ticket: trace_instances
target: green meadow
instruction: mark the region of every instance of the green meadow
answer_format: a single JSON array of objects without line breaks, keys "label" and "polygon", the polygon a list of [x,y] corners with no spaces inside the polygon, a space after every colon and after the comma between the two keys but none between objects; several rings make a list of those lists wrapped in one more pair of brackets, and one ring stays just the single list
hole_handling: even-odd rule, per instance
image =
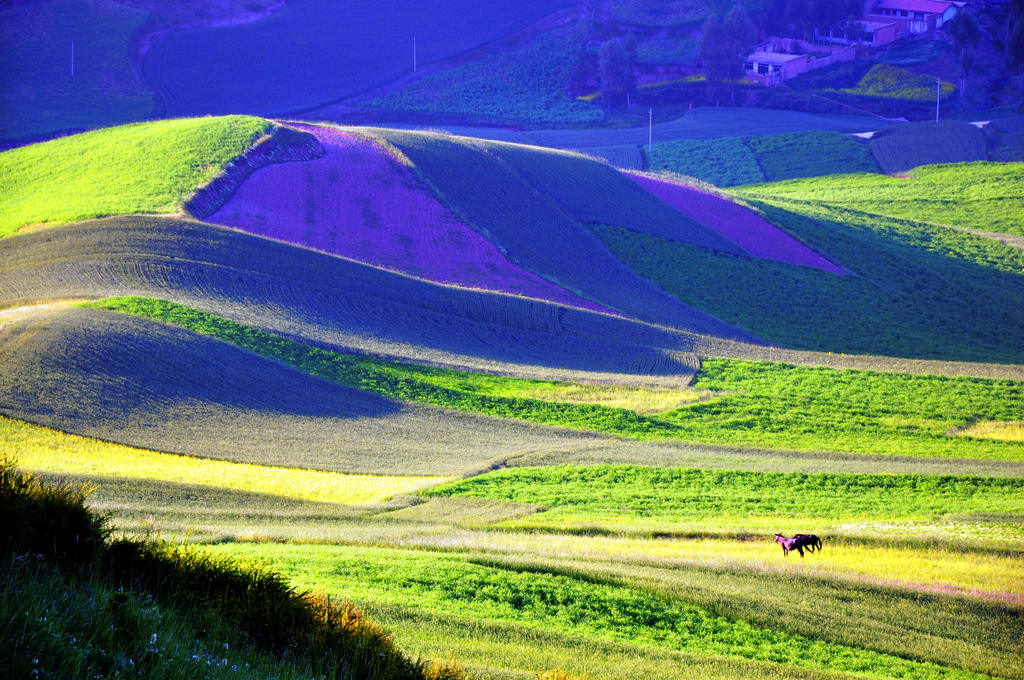
[{"label": "green meadow", "polygon": [[855,174],[809,179],[798,179],[763,187],[744,187],[740,192],[748,198],[768,197],[774,201],[789,201],[830,205],[871,214],[937,224],[1019,235],[1024,234],[1024,163],[975,162],[917,167],[905,175],[895,177],[873,174]]},{"label": "green meadow", "polygon": [[726,526],[756,532],[770,531],[772,527],[798,526],[834,529],[846,522],[903,522],[940,521],[945,516],[959,517],[972,512],[1018,524],[1024,515],[1021,480],[962,476],[771,473],[616,466],[570,467],[511,468],[432,488],[430,495],[479,497],[540,506],[546,511],[511,522],[517,526],[572,528],[609,526],[706,527]]},{"label": "green meadow", "polygon": [[130,213],[176,213],[187,196],[217,175],[228,162],[243,152],[272,127],[268,121],[251,117],[231,116],[220,118],[203,118],[170,120],[103,129],[10,150],[0,153],[0,172],[5,188],[0,204],[0,237],[8,236],[23,227],[58,224],[97,217]]}]

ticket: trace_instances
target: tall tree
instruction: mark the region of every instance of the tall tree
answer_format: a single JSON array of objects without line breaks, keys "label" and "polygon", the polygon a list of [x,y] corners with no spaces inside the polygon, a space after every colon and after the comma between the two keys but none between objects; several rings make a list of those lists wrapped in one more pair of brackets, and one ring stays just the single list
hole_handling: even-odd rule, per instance
[{"label": "tall tree", "polygon": [[958,59],[960,83],[960,92],[962,97],[966,89],[966,78],[973,65],[973,49],[981,39],[981,31],[973,15],[965,10],[960,10],[952,21],[948,25],[948,31],[953,39],[958,55]]},{"label": "tall tree", "polygon": [[606,104],[610,107],[625,98],[628,106],[629,96],[635,85],[633,62],[624,40],[620,38],[615,38],[602,44],[599,50],[599,73],[602,96]]},{"label": "tall tree", "polygon": [[710,88],[714,88],[723,81],[731,81],[730,90],[730,99],[735,100],[735,81],[743,77],[743,63],[758,39],[757,31],[745,10],[737,4],[722,20],[713,14],[706,22],[703,29],[699,46],[699,56],[705,68],[706,77]]}]

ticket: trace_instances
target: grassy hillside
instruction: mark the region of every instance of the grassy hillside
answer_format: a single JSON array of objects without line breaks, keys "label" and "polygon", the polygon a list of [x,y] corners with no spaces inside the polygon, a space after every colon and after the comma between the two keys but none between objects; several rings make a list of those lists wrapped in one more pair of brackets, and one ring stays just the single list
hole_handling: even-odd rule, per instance
[{"label": "grassy hillside", "polygon": [[[877,63],[860,80],[855,87],[836,90],[834,92],[870,99],[890,99],[920,104],[930,104],[935,102],[937,83],[933,77],[908,71],[887,63]],[[943,82],[938,85],[940,98],[949,99],[957,90],[952,83]]]},{"label": "grassy hillside", "polygon": [[[0,458],[13,452],[46,479],[99,486],[91,502],[111,518],[89,534],[54,536],[11,516],[4,492],[9,464],[0,467],[0,563],[0,668],[42,677],[234,677],[531,680],[724,678],[1022,680],[1024,583],[1024,369],[1023,254],[989,238],[923,221],[928,197],[945,200],[943,167],[906,202],[884,187],[916,181],[853,175],[847,195],[836,178],[753,185],[734,191],[760,212],[676,185],[672,194],[577,155],[421,133],[363,130],[388,144],[417,200],[373,220],[389,203],[324,203],[304,227],[306,201],[287,224],[268,217],[269,235],[299,234],[304,245],[333,210],[384,226],[439,203],[525,270],[596,302],[677,328],[510,295],[443,285],[242,231],[168,215],[124,215],[11,234],[0,240]],[[969,172],[950,192],[984,186],[966,213],[981,221],[1016,195],[1014,180],[967,165]],[[258,186],[275,202],[344,180],[364,195],[377,187],[373,173],[352,177],[338,164],[330,181]],[[784,556],[773,534],[819,533],[823,550]],[[813,166],[801,134],[757,152]],[[187,549],[104,537],[106,528],[203,543]],[[755,345],[708,310],[790,345]],[[81,509],[58,520],[47,503],[37,526],[73,528]]]},{"label": "grassy hillside", "polygon": [[301,134],[309,132],[322,151],[322,156],[303,162],[276,163],[245,179],[218,210],[204,216],[206,220],[342,256],[437,282],[522,295],[599,311],[610,311],[580,298],[509,261],[497,247],[450,212],[410,170],[383,147],[359,135],[329,127],[303,125]]},{"label": "grassy hillside", "polygon": [[810,132],[752,137],[748,142],[765,174],[767,181],[778,181],[792,178],[858,172],[876,172],[878,167],[865,145],[851,136],[829,131]]},{"label": "grassy hillside", "polygon": [[[567,440],[563,432],[532,429],[514,422],[496,421],[415,406],[329,382],[221,342],[166,325],[93,311],[75,310],[6,327],[0,345],[5,370],[0,376],[4,397],[0,398],[0,413],[67,431],[144,448],[246,463],[351,473],[447,474],[464,472],[482,467],[521,448],[554,444]],[[77,473],[96,471],[77,468],[63,471]]]},{"label": "grassy hillside", "polygon": [[0,661],[13,677],[121,677],[260,678],[361,677],[385,679],[458,678],[463,674],[455,666],[408,660],[399,652],[383,630],[349,605],[340,605],[321,595],[295,591],[280,575],[266,569],[151,542],[127,539],[109,540],[106,518],[83,506],[87,491],[62,485],[49,488],[5,459],[0,465],[0,513],[11,528],[0,548],[0,628],[5,640]]},{"label": "grassy hillside", "polygon": [[391,0],[373,5],[340,5],[329,0],[312,0],[289,4],[262,21],[179,32],[169,35],[145,55],[144,70],[162,100],[165,116],[237,113],[276,114],[305,110],[386,84],[412,71],[414,37],[419,67],[452,56],[517,31],[566,5],[565,0],[530,0],[511,6],[464,2],[411,3],[407,0]]},{"label": "grassy hillside", "polygon": [[[562,568],[540,561],[508,560],[494,555],[471,558],[436,553],[341,547],[322,547],[305,550],[245,545],[219,549],[232,555],[261,555],[302,583],[326,583],[329,588],[348,589],[358,599],[373,599],[394,618],[413,628],[417,613],[442,614],[458,621],[485,618],[497,632],[510,627],[510,639],[517,642],[517,630],[547,641],[552,633],[582,639],[586,653],[563,660],[573,670],[600,672],[603,677],[629,677],[606,661],[612,643],[645,655],[679,651],[696,656],[694,669],[682,664],[664,677],[757,677],[774,671],[805,678],[834,677],[838,669],[871,677],[980,677],[972,672],[947,667],[933,661],[898,656],[898,625],[884,607],[904,605],[897,601],[873,601],[870,593],[847,592],[851,600],[831,610],[831,616],[859,607],[856,633],[846,632],[843,641],[812,640],[796,632],[739,617],[737,610],[724,611],[720,604],[693,603],[680,580],[715,582],[704,572],[632,568],[633,578],[596,560],[575,562]],[[971,639],[962,631],[944,637],[929,656],[950,660],[962,641]],[[875,625],[873,644],[894,650],[888,653],[850,646],[850,639],[869,639],[868,621]],[[1002,636],[992,615],[973,630],[987,639]],[[506,651],[509,664],[521,668],[536,654],[524,651],[519,659]],[[789,599],[797,588],[810,593],[816,585],[780,583]],[[710,655],[725,657],[720,665],[704,665]],[[1008,654],[1001,657],[1002,673],[1010,671]],[[378,582],[382,587],[360,589],[360,584]],[[774,665],[785,659],[786,670]],[[819,590],[811,599],[824,597]],[[770,610],[774,604],[761,601]]]},{"label": "grassy hillside", "polygon": [[129,213],[157,213],[178,212],[184,198],[218,174],[228,162],[243,152],[271,127],[268,121],[250,117],[233,116],[213,119],[179,119],[104,129],[11,150],[0,153],[0,174],[6,187],[0,203],[0,237],[7,236],[22,227],[43,224],[57,224],[96,217]]},{"label": "grassy hillside", "polygon": [[1024,163],[997,163],[979,162],[918,167],[906,175],[897,178],[867,174],[793,181],[770,186],[745,188],[743,192],[746,196],[828,204],[862,212],[938,224],[1020,235],[1024,231]]},{"label": "grassy hillside", "polygon": [[[148,13],[131,5],[110,0],[42,0],[29,3],[9,3],[0,9],[0,34],[5,35],[0,47],[0,63],[4,64],[0,85],[0,140],[26,139],[60,131],[107,126],[143,119],[154,113],[153,95],[133,71],[129,53],[129,41],[145,20]],[[74,46],[74,71],[72,75],[72,42]]]},{"label": "grassy hillside", "polygon": [[725,187],[762,182],[765,176],[749,146],[741,138],[725,137],[709,140],[676,140],[654,144],[647,154],[647,169],[654,171],[667,171],[696,178],[718,186]]},{"label": "grassy hillside", "polygon": [[865,475],[731,472],[615,466],[581,468],[519,468],[498,471],[431,489],[430,494],[489,498],[542,506],[546,511],[510,523],[517,525],[559,527],[616,526],[699,527],[705,531],[724,526],[756,533],[770,531],[773,527],[800,526],[819,532],[839,527],[851,521],[874,522],[940,521],[972,512],[1019,522],[1022,505],[1020,498],[1024,481],[960,476]]},{"label": "grassy hillside", "polygon": [[[890,219],[883,223],[890,232],[903,231],[899,241],[878,234],[879,218],[838,216],[829,221],[808,221],[790,212],[772,211],[770,217],[851,270],[857,276],[839,277],[819,270],[767,261],[724,257],[625,230],[603,229],[601,235],[619,258],[683,300],[781,345],[822,351],[1019,363],[1022,322],[1016,302],[1022,293],[1020,277],[976,261],[962,259],[951,253],[930,253],[912,241],[928,239],[935,245],[941,237],[950,250],[964,244],[979,258],[991,253],[1011,267],[1020,251],[977,237],[903,224]],[[779,302],[770,306],[756,303],[764,294]],[[970,291],[971,304],[964,305],[965,291]]]},{"label": "grassy hillside", "polygon": [[698,346],[710,347],[729,343],[526,299],[441,286],[227,229],[185,220],[149,217],[99,220],[58,229],[21,234],[0,241],[1,301],[6,308],[52,298],[90,298],[134,294],[171,299],[283,334],[297,334],[321,344],[380,355],[527,375],[586,376],[595,381],[619,374],[640,374],[653,383],[675,384],[689,380],[697,363],[691,352]]}]

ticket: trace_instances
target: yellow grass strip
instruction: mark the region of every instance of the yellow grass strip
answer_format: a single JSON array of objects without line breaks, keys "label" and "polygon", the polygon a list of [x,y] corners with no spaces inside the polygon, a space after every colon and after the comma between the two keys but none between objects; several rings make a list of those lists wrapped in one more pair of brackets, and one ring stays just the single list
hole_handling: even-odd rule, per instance
[{"label": "yellow grass strip", "polygon": [[645,388],[617,385],[598,385],[568,383],[555,387],[547,387],[519,392],[517,396],[555,402],[585,403],[632,410],[642,414],[654,414],[690,405],[711,395],[709,391],[689,389],[673,389]]},{"label": "yellow grass strip", "polygon": [[[825,536],[823,550],[802,558],[795,552],[784,558],[781,548],[768,538],[746,541],[730,539],[640,539],[616,537],[551,535],[527,533],[504,533],[466,532],[457,537],[445,536],[445,546],[509,553],[620,561],[624,559],[654,565],[685,564],[839,578],[943,592],[973,594],[1000,599],[1024,601],[1024,564],[1019,557],[996,553],[964,553],[939,547],[917,547],[874,545],[850,545],[831,542]],[[432,539],[425,535],[419,539],[428,545]]]},{"label": "yellow grass strip", "polygon": [[199,485],[280,496],[304,500],[345,504],[366,504],[379,502],[397,494],[405,493],[450,479],[437,476],[391,476],[338,473],[238,463],[151,451],[66,433],[0,416],[0,455],[14,458],[21,467],[32,471],[62,474],[92,475],[161,481]]},{"label": "yellow grass strip", "polygon": [[956,435],[978,438],[983,438],[1003,441],[1024,442],[1024,421],[1005,422],[997,421],[982,421],[957,431]]}]

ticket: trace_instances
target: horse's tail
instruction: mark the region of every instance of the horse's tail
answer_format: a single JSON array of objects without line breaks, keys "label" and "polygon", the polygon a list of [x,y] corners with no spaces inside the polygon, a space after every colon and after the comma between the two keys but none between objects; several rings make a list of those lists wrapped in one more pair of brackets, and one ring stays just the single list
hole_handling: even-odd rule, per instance
[{"label": "horse's tail", "polygon": [[820,538],[816,538],[816,547],[819,552],[822,550],[822,546],[823,546],[822,542]]}]

